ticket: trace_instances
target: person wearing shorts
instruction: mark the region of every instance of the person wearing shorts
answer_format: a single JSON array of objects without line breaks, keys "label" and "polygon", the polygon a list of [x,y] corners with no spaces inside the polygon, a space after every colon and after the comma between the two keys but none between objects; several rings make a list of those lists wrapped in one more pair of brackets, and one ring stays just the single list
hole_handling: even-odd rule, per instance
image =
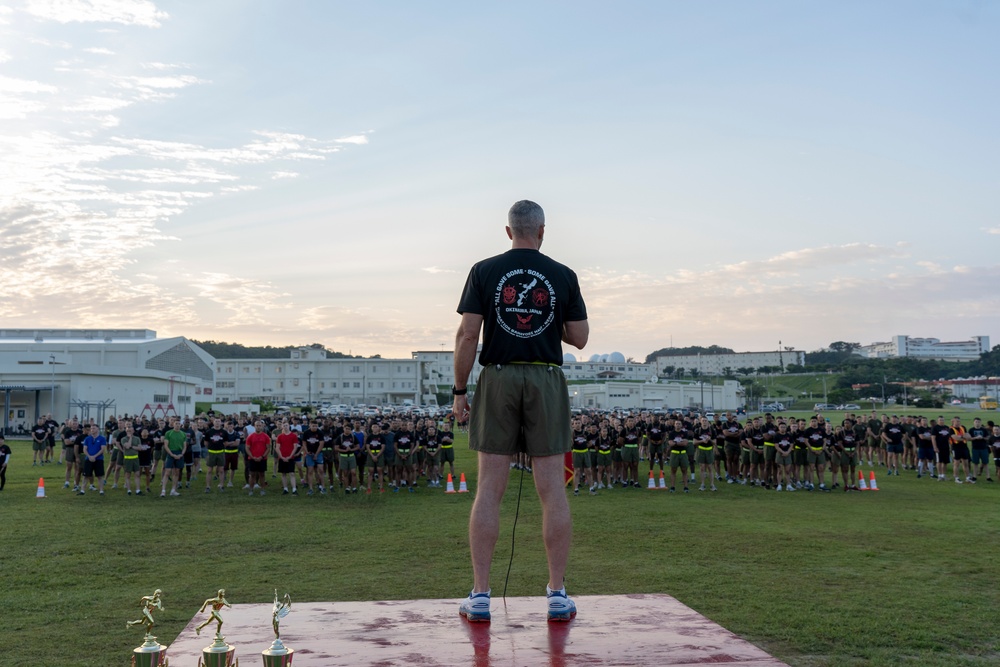
[{"label": "person wearing shorts", "polygon": [[961,424],[959,417],[953,417],[951,427],[952,435],[950,443],[952,448],[952,458],[953,472],[956,483],[962,483],[964,478],[964,482],[975,483],[971,476],[969,465],[971,456],[968,446],[968,440],[966,430]]},{"label": "person wearing shorts", "polygon": [[12,453],[11,449],[6,443],[2,430],[0,430],[0,491],[3,491],[6,483],[6,475],[8,466]]},{"label": "person wearing shorts", "polygon": [[31,430],[32,441],[33,461],[32,466],[40,465],[44,465],[45,461],[44,458],[48,440],[49,430],[43,417],[39,417],[36,424]]},{"label": "person wearing shorts", "polygon": [[323,435],[316,420],[310,420],[308,427],[301,434],[303,446],[305,471],[305,483],[308,487],[307,495],[313,495],[317,487],[321,495],[326,493],[323,483],[323,468],[324,462],[322,449],[323,445]]},{"label": "person wearing shorts", "polygon": [[887,475],[899,475],[899,461],[904,452],[904,445],[905,431],[897,415],[892,415],[889,422],[884,425],[880,434],[880,437],[886,453]]},{"label": "person wearing shorts", "polygon": [[179,419],[172,419],[169,428],[163,435],[163,446],[164,468],[161,484],[161,498],[167,495],[166,488],[169,482],[171,486],[170,495],[175,497],[180,495],[178,491],[182,472],[185,467],[184,455],[188,447],[188,436],[180,427]]},{"label": "person wearing shorts", "polygon": [[246,446],[247,454],[247,467],[250,475],[249,482],[251,486],[248,495],[252,495],[257,490],[261,496],[265,495],[264,487],[266,483],[267,462],[272,448],[272,440],[263,421],[259,419],[254,425],[254,431],[247,436]]},{"label": "person wearing shorts", "polygon": [[624,475],[624,486],[629,487],[641,488],[638,480],[639,452],[640,446],[643,436],[643,431],[637,424],[634,418],[630,417],[626,419],[624,428],[621,432],[618,440]]},{"label": "person wearing shorts", "polygon": [[949,426],[945,423],[945,419],[940,415],[932,430],[933,444],[937,466],[937,480],[942,482],[945,478],[947,468],[947,464],[951,462],[951,444],[953,432]]},{"label": "person wearing shorts", "polygon": [[[97,477],[99,494],[104,496],[105,476],[105,465],[104,458],[107,452],[107,441],[97,426],[93,425],[90,430],[90,434],[84,440],[82,445],[83,459],[83,476],[91,490],[95,490],[94,481]],[[78,495],[84,495],[84,485],[81,483]]]},{"label": "person wearing shorts", "polygon": [[[564,455],[572,446],[569,397],[563,369],[562,341],[582,350],[590,336],[586,308],[575,272],[539,252],[545,234],[544,214],[538,204],[526,200],[515,203],[509,211],[506,232],[512,243],[509,251],[473,265],[457,309],[462,319],[456,337],[454,360],[454,411],[460,423],[469,420],[470,447],[478,456],[478,488],[471,513],[469,534],[473,576],[472,592],[460,607],[460,613],[472,622],[490,620],[490,571],[499,529],[500,506],[509,478],[509,457],[522,451],[531,457],[535,485],[542,507],[542,530],[548,565],[547,619],[566,622],[576,616],[576,607],[566,594],[564,580],[572,534],[572,521],[564,486]],[[481,329],[484,337],[479,360],[483,369],[478,378],[474,408],[470,411],[466,390],[476,356]]]},{"label": "person wearing shorts", "polygon": [[863,440],[859,438],[858,432],[851,421],[844,419],[837,449],[839,450],[840,468],[844,482],[844,491],[859,490],[854,484],[856,469],[860,462],[859,449]]},{"label": "person wearing shorts", "polygon": [[233,422],[227,419],[224,423],[223,429],[224,435],[224,474],[226,481],[226,487],[231,489],[234,485],[239,466],[241,442],[240,434],[235,428]]},{"label": "person wearing shorts", "polygon": [[716,491],[718,487],[714,484],[713,469],[716,458],[716,437],[717,433],[716,428],[708,419],[703,417],[694,431],[695,463],[699,468],[701,483],[698,491],[706,491],[706,481],[711,480],[710,491]]},{"label": "person wearing shorts", "polygon": [[807,451],[807,459],[805,485],[808,490],[814,490],[813,475],[814,471],[821,491],[827,491],[828,489],[825,484],[824,477],[829,441],[831,433],[828,423],[821,426],[817,418],[813,417],[810,421],[810,425],[805,431]]},{"label": "person wearing shorts", "polygon": [[454,477],[455,473],[454,466],[455,459],[454,446],[454,433],[451,429],[447,420],[442,422],[442,429],[439,433],[441,444],[441,458],[442,466],[446,463],[449,467],[449,473]]},{"label": "person wearing shorts", "polygon": [[380,493],[384,493],[385,445],[385,440],[380,423],[372,423],[370,435],[366,438],[365,450],[366,454],[366,468],[368,472],[366,493],[372,493],[373,478],[377,476],[379,481],[378,487]]},{"label": "person wearing shorts", "polygon": [[280,476],[283,488],[282,495],[289,495],[289,486],[291,486],[291,495],[297,495],[297,485],[296,464],[300,453],[301,445],[298,433],[291,430],[291,426],[288,420],[284,419],[281,424],[281,432],[277,435],[275,448],[277,459],[277,471]]},{"label": "person wearing shorts", "polygon": [[204,431],[202,442],[206,443],[207,451],[205,478],[205,493],[211,493],[211,483],[214,479],[218,479],[218,488],[220,492],[224,491],[225,457],[226,436],[221,418],[215,418],[211,426]]},{"label": "person wearing shorts", "polygon": [[574,495],[579,495],[579,489],[581,482],[585,485],[591,486],[590,491],[591,495],[596,495],[596,487],[591,485],[590,478],[591,461],[585,432],[579,419],[575,418],[570,422],[573,433],[572,455],[574,472]]},{"label": "person wearing shorts", "polygon": [[126,423],[125,431],[120,440],[120,447],[122,454],[122,467],[124,474],[124,483],[127,495],[132,495],[133,485],[137,495],[141,494],[139,474],[140,469],[139,450],[141,443],[140,437],[136,435],[132,423]]},{"label": "person wearing shorts", "polygon": [[974,481],[988,474],[989,442],[990,430],[984,426],[981,419],[977,417],[973,422],[973,426],[968,429],[967,434],[967,439],[969,443],[971,452],[971,464],[972,468],[970,481]]},{"label": "person wearing shorts", "polygon": [[[149,493],[151,480],[150,475],[153,462],[153,440],[148,428],[143,428],[139,433],[140,443],[138,450],[139,472],[140,483],[144,479],[144,486],[146,493]],[[136,491],[137,496],[142,494],[142,490],[140,489]]]},{"label": "person wearing shorts", "polygon": [[[994,425],[989,438],[989,445],[994,459],[995,471],[997,478],[1000,479],[1000,425]],[[993,480],[989,475],[988,469],[987,471],[987,482],[992,482]]]},{"label": "person wearing shorts", "polygon": [[66,474],[63,488],[70,488],[71,476],[73,483],[73,492],[78,491],[81,478],[81,471],[79,451],[79,447],[84,438],[83,430],[80,428],[78,420],[74,416],[63,430],[61,435],[63,443],[63,457],[66,467]]},{"label": "person wearing shorts", "polygon": [[[346,495],[357,493],[358,481],[357,459],[355,454],[358,443],[350,424],[345,424],[335,446],[339,461],[340,481]],[[407,452],[408,459],[411,451],[408,447]]]},{"label": "person wearing shorts", "polygon": [[792,473],[794,454],[795,436],[788,431],[786,424],[779,423],[777,432],[774,436],[773,446],[775,470],[776,491],[790,491],[796,490],[792,483]]},{"label": "person wearing shorts", "polygon": [[920,417],[915,433],[915,437],[917,446],[917,478],[920,479],[925,473],[931,477],[935,477],[935,458],[933,428],[928,424],[928,420],[924,417]]},{"label": "person wearing shorts", "polygon": [[682,469],[683,492],[688,494],[689,490],[687,483],[689,467],[688,444],[691,438],[690,432],[686,429],[683,421],[676,419],[672,429],[668,435],[669,461],[671,480],[669,491],[673,494],[676,490],[676,479],[678,468]]}]

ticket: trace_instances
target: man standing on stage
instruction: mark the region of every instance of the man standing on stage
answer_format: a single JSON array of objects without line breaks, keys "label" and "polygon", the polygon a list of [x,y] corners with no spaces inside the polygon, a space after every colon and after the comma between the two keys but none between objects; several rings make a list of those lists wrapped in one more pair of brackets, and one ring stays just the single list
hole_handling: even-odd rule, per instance
[{"label": "man standing on stage", "polygon": [[[515,203],[509,211],[506,231],[513,244],[509,251],[474,264],[470,272],[457,310],[463,317],[456,336],[454,411],[461,423],[470,417],[470,448],[478,452],[478,490],[471,514],[469,531],[474,579],[473,590],[460,607],[460,614],[472,621],[490,621],[490,566],[499,531],[500,503],[508,482],[510,456],[525,451],[531,458],[536,489],[542,505],[544,542],[548,563],[548,620],[567,621],[576,615],[576,606],[566,595],[564,580],[572,534],[572,522],[564,487],[564,457],[572,442],[568,394],[561,366],[563,359],[561,341],[582,349],[590,336],[586,309],[575,272],[539,252],[545,229],[543,209],[535,203],[527,200]],[[484,342],[479,359],[483,369],[478,379],[475,404],[470,414],[465,388],[474,363],[481,328]]]}]

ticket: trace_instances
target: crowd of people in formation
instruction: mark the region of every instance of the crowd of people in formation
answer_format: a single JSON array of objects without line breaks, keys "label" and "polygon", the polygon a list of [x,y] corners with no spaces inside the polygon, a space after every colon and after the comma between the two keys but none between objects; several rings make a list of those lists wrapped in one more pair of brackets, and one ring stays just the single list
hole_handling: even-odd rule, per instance
[{"label": "crowd of people in formation", "polygon": [[[768,413],[741,422],[731,413],[708,418],[643,412],[633,415],[585,413],[572,419],[573,494],[580,495],[581,486],[594,496],[603,489],[644,487],[642,474],[669,478],[666,488],[687,493],[695,483],[699,491],[718,491],[717,481],[785,491],[859,490],[857,478],[862,465],[885,467],[886,475],[900,475],[901,470],[915,471],[916,477],[943,480],[953,475],[955,483],[993,482],[988,458],[992,452],[996,476],[1000,479],[1000,426],[977,418],[967,427],[959,417],[930,419],[924,417],[846,414],[838,425],[818,413],[807,419],[785,418]],[[648,470],[640,470],[640,462],[648,462]]]},{"label": "crowd of people in formation", "polygon": [[[125,494],[174,496],[203,484],[203,494],[240,488],[251,496],[279,486],[282,494],[370,493],[415,492],[421,483],[439,489],[444,473],[454,475],[454,420],[288,416],[165,418],[120,417],[108,420],[103,426],[72,419],[61,425],[44,415],[32,429],[33,465],[53,465],[56,450],[60,450],[58,464],[65,466],[64,488],[79,494],[121,489]],[[818,413],[805,420],[767,414],[740,421],[731,413],[708,418],[680,414],[593,412],[572,417],[572,493],[646,487],[646,476],[662,477],[668,491],[718,491],[717,483],[738,484],[782,491],[858,490],[858,475],[863,465],[884,467],[886,476],[912,470],[916,477],[970,484],[1000,477],[1000,425],[978,419],[965,426],[959,418],[847,414],[838,425]],[[0,490],[4,482],[10,450],[0,437]],[[530,458],[515,455],[510,467],[530,470]]]},{"label": "crowd of people in formation", "polygon": [[[36,443],[51,437],[62,443],[59,464],[66,466],[63,487],[81,495],[121,489],[127,495],[179,496],[182,489],[198,490],[203,485],[203,493],[222,493],[240,489],[251,496],[279,486],[281,494],[325,494],[340,490],[345,494],[399,492],[415,493],[423,478],[426,487],[441,488],[442,473],[454,475],[454,425],[450,419],[364,419],[298,416],[245,418],[212,416],[191,419],[174,417],[154,419],[125,416],[109,420],[102,426],[95,423],[82,424],[76,417],[51,427],[45,418],[38,420]],[[53,459],[36,447],[35,465],[48,465]]]}]

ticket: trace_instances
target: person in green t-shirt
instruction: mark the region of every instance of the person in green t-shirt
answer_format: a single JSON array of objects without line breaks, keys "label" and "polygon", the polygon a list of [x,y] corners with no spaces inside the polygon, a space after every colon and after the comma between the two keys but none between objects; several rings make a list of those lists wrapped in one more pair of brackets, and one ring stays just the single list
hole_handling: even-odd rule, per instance
[{"label": "person in green t-shirt", "polygon": [[171,496],[179,496],[177,489],[180,479],[180,474],[185,465],[184,454],[187,448],[187,435],[179,428],[178,419],[172,419],[170,423],[170,429],[163,435],[164,445],[163,453],[164,457],[164,471],[161,488],[161,497],[165,497],[168,479],[172,480]]}]

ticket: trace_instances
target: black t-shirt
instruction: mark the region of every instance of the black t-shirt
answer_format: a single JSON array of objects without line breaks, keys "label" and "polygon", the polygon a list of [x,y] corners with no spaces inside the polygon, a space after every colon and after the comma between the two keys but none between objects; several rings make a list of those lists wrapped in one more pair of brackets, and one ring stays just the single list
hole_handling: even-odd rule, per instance
[{"label": "black t-shirt", "polygon": [[9,446],[5,444],[0,444],[0,467],[7,463],[12,452]]},{"label": "black t-shirt", "polygon": [[216,429],[213,427],[206,430],[204,434],[204,441],[207,445],[208,450],[211,452],[224,452],[226,437],[225,432],[221,429]]},{"label": "black t-shirt", "polygon": [[32,429],[32,436],[35,441],[39,442],[43,442],[48,439],[49,430],[46,425],[42,424],[43,425],[35,425]]},{"label": "black t-shirt", "polygon": [[323,437],[321,432],[317,430],[307,430],[302,433],[302,439],[307,453],[315,455],[319,452],[323,444]]},{"label": "black t-shirt", "polygon": [[968,434],[972,441],[972,448],[975,450],[987,449],[987,440],[991,432],[986,427],[975,427],[975,426],[969,429]]},{"label": "black t-shirt", "polygon": [[471,269],[457,310],[460,314],[469,313],[482,315],[484,319],[483,347],[479,359],[481,365],[510,363],[514,361],[550,363],[561,366],[563,362],[561,343],[563,323],[586,320],[587,314],[576,274],[569,268],[532,249],[512,249],[504,253],[476,263]]}]

